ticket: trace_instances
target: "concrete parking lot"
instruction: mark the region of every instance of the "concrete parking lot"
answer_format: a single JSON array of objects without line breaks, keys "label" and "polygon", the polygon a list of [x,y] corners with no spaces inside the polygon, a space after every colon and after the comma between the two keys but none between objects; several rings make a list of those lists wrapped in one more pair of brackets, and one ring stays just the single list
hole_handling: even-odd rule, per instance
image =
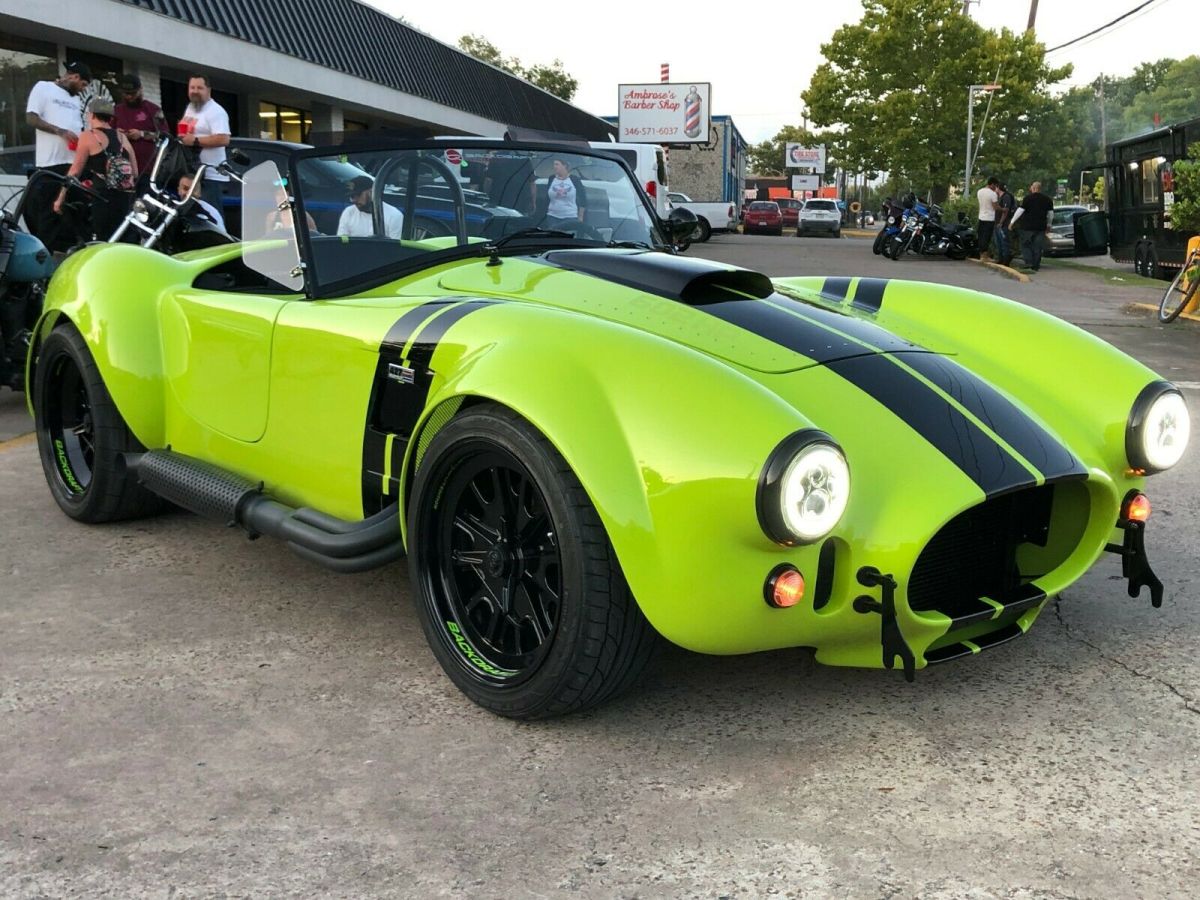
[{"label": "concrete parking lot", "polygon": [[[0,408],[0,896],[671,897],[901,897],[956,898],[1193,897],[1200,872],[1200,656],[1200,583],[1192,547],[1200,528],[1200,452],[1151,482],[1150,556],[1168,591],[1162,610],[1126,595],[1117,557],[1102,559],[1024,638],[972,659],[920,672],[911,686],[898,673],[817,668],[800,650],[715,659],[664,646],[638,690],[594,712],[549,723],[515,724],[469,704],[435,665],[411,607],[404,563],[359,576],[333,576],[298,559],[279,543],[256,541],[180,512],[137,523],[87,528],[62,517],[46,490],[23,408],[5,391]],[[1136,305],[1156,289],[1052,263],[1025,285],[971,263],[873,257],[867,240],[720,235],[688,252],[781,274],[868,274],[949,282],[1008,296],[1076,322],[1182,384],[1193,410],[1200,409],[1200,326],[1185,321],[1162,327]]]}]

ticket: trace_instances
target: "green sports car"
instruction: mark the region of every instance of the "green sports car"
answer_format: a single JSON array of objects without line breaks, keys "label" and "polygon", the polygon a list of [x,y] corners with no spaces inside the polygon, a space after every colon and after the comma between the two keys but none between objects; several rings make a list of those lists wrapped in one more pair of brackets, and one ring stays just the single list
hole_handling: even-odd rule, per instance
[{"label": "green sports car", "polygon": [[[343,572],[362,571],[407,556],[416,605],[433,654],[469,699],[502,716],[536,718],[580,710],[610,698],[634,680],[660,636],[698,652],[726,654],[805,646],[826,664],[915,670],[991,648],[1026,632],[1047,603],[1109,550],[1120,556],[1131,597],[1147,587],[1156,606],[1164,591],[1146,559],[1144,476],[1174,466],[1186,448],[1190,420],[1179,390],[1090,334],[1020,304],[950,286],[868,278],[779,278],[673,254],[669,241],[695,223],[659,220],[620,159],[582,146],[457,139],[300,149],[246,173],[241,243],[171,257],[134,246],[96,245],[71,255],[55,273],[30,355],[28,381],[45,477],[61,510],[78,521],[101,522],[149,514],[169,503],[287,543],[301,557]],[[308,188],[333,167],[347,174],[345,197]]]}]

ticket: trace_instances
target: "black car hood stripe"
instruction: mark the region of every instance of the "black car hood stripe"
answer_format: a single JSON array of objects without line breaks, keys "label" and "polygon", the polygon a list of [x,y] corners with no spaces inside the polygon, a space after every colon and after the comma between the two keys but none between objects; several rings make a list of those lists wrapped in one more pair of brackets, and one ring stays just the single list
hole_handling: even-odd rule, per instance
[{"label": "black car hood stripe", "polygon": [[[639,251],[624,253],[585,250],[548,252],[541,257],[545,262],[676,300],[822,364],[886,406],[950,460],[990,496],[1037,484],[1032,466],[1047,479],[1086,477],[1086,469],[1061,443],[995,389],[957,363],[853,315],[832,310],[774,291],[767,276],[702,260]],[[889,280],[866,278],[855,283],[851,306],[869,312],[879,311]],[[849,279],[829,278],[822,284],[821,297],[842,302],[850,291]]]}]

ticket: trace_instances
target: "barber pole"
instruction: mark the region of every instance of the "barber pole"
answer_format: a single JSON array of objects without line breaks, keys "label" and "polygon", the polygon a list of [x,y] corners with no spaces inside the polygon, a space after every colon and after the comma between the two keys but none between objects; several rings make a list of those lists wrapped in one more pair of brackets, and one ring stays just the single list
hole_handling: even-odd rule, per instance
[{"label": "barber pole", "polygon": [[668,83],[670,79],[669,74],[669,63],[662,63],[660,67],[661,83]]},{"label": "barber pole", "polygon": [[701,126],[701,99],[696,87],[692,86],[685,100],[685,116],[684,133],[689,137],[696,137],[700,134]]}]

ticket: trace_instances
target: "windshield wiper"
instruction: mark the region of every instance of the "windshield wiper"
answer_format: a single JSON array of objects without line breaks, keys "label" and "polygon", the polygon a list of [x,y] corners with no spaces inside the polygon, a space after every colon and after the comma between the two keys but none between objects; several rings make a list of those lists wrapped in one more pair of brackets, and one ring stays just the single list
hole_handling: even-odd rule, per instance
[{"label": "windshield wiper", "polygon": [[608,242],[607,247],[610,248],[633,249],[646,249],[653,250],[658,248],[646,242],[627,240],[614,240]]},{"label": "windshield wiper", "polygon": [[520,238],[555,237],[578,239],[576,235],[570,232],[559,230],[545,229],[538,227],[528,227],[509,234],[487,245],[490,250],[498,250],[514,240]]}]

